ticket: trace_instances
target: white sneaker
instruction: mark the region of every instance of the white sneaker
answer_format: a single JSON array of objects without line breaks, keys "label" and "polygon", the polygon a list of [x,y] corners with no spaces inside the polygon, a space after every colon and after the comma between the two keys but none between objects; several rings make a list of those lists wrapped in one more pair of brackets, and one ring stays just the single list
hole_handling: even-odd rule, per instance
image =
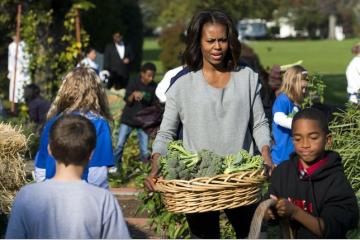
[{"label": "white sneaker", "polygon": [[109,173],[117,173],[117,167],[110,167],[108,170]]}]

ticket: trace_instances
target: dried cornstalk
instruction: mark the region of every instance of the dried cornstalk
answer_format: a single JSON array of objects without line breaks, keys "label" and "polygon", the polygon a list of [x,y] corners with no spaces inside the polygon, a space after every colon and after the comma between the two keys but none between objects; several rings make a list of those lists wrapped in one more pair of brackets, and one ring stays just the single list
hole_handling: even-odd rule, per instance
[{"label": "dried cornstalk", "polygon": [[27,139],[22,133],[21,127],[12,127],[10,124],[0,123],[0,213],[7,214],[10,212],[11,206],[16,193],[26,182],[25,176],[25,168],[23,156],[26,150],[27,143]]}]

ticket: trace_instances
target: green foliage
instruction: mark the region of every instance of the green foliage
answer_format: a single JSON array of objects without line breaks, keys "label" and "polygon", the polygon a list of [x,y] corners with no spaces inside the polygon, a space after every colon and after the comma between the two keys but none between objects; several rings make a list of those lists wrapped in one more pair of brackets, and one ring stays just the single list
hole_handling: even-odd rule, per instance
[{"label": "green foliage", "polygon": [[330,129],[332,133],[333,139],[331,149],[337,151],[342,158],[342,162],[344,167],[344,171],[354,190],[357,193],[360,189],[360,165],[357,163],[360,158],[360,110],[358,105],[351,104],[347,104],[347,107],[345,111],[339,113],[335,113],[335,117],[330,125]]},{"label": "green foliage", "polygon": [[47,86],[43,86],[46,79],[45,73],[49,71],[49,62],[53,59],[54,50],[52,46],[54,39],[50,35],[50,26],[53,21],[52,17],[53,11],[51,10],[47,11],[39,10],[35,12],[34,10],[30,10],[23,15],[21,33],[22,38],[26,43],[26,52],[29,53],[30,60],[29,63],[30,77],[31,75],[32,82],[36,83],[43,88],[49,90],[50,86],[49,83]]},{"label": "green foliage", "polygon": [[146,27],[153,28],[160,26],[165,27],[169,25],[172,25],[177,22],[181,22],[187,24],[195,13],[200,10],[209,9],[222,9],[226,11],[234,21],[244,18],[256,18],[271,19],[273,12],[278,6],[277,1],[270,0],[268,1],[255,0],[251,1],[245,0],[234,0],[230,1],[216,0],[176,0],[172,1],[160,0],[141,0],[141,7],[146,20],[145,23]]},{"label": "green foliage", "polygon": [[[81,38],[81,42],[77,42],[75,32],[76,31],[75,26],[76,10],[79,6],[80,2],[72,6],[70,10],[65,16],[64,23],[64,27],[65,31],[61,39],[62,42],[65,47],[64,51],[59,52],[55,56],[56,61],[52,61],[51,67],[53,70],[56,79],[59,81],[63,75],[75,66],[76,66],[81,57],[81,49],[87,47],[89,42],[89,36],[82,27],[80,34]],[[89,7],[86,1],[86,7],[83,8],[86,9]]]},{"label": "green foliage", "polygon": [[162,61],[163,65],[167,70],[181,65],[181,62],[178,57],[182,54],[185,49],[184,36],[185,28],[184,24],[180,23],[175,24],[166,28],[163,32],[159,40],[159,44],[162,49],[160,56],[160,60]]},{"label": "green foliage", "polygon": [[321,76],[317,74],[313,74],[315,75],[309,75],[308,78],[308,84],[306,88],[307,93],[303,103],[302,104],[302,108],[310,107],[311,106],[315,103],[319,103],[317,102],[323,103],[324,101],[324,93],[326,86],[323,81]]},{"label": "green foliage", "polygon": [[221,239],[236,239],[236,233],[232,226],[230,222],[224,214],[220,214],[220,233]]},{"label": "green foliage", "polygon": [[[121,166],[117,166],[120,172],[119,174],[111,174],[109,181],[111,187],[118,187],[126,185],[136,185],[136,177],[142,176],[148,172],[147,168],[150,168],[150,164],[145,164],[140,161],[139,153],[139,148],[137,136],[135,131],[131,133],[131,134],[126,143],[124,147],[123,157],[122,161]],[[117,138],[115,136],[117,132],[113,130],[113,139],[114,149],[117,142]],[[118,127],[115,128],[118,129]],[[134,182],[135,179],[135,184]]]},{"label": "green foliage", "polygon": [[[151,192],[153,193],[142,191],[138,196],[139,200],[144,203],[137,208],[137,213],[141,213],[146,212],[149,217],[149,224],[154,231],[163,239],[169,238],[173,239],[186,238],[190,238],[190,231],[184,215],[182,214],[175,214],[168,212],[162,202],[160,193]],[[143,182],[148,175],[149,175],[151,170],[150,165],[146,165],[149,166],[144,170],[142,175],[138,175],[135,179],[138,188],[143,188]]]},{"label": "green foliage", "polygon": [[154,193],[142,192],[139,195],[139,199],[144,203],[140,206],[138,210],[140,212],[147,212],[149,216],[149,224],[155,231],[160,238],[164,239],[168,238],[173,239],[186,238],[190,238],[190,231],[184,215],[182,214],[174,214],[167,211],[163,203],[162,204],[160,193]]}]

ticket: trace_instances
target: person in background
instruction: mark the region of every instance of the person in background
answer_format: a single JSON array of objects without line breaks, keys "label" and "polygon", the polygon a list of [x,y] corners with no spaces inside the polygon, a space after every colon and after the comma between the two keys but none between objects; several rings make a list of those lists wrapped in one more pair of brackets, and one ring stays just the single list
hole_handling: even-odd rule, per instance
[{"label": "person in background", "polygon": [[110,173],[120,172],[123,150],[129,136],[133,129],[136,129],[139,142],[141,159],[143,162],[147,162],[150,154],[148,150],[148,136],[141,127],[141,123],[135,119],[136,114],[143,109],[153,104],[156,97],[155,95],[156,83],[153,81],[156,73],[156,66],[152,63],[147,62],[142,65],[140,75],[131,80],[126,90],[126,93],[124,99],[126,104],[121,117],[121,123],[118,132],[118,140],[114,154],[117,167],[110,169]]},{"label": "person in background", "polygon": [[177,75],[180,71],[184,69],[184,66],[178,66],[178,67],[171,69],[165,73],[165,74],[162,80],[158,83],[155,93],[161,104],[166,102],[166,92],[170,86],[171,82],[171,79]]},{"label": "person in background", "polygon": [[41,136],[39,149],[35,157],[35,177],[37,182],[53,178],[56,173],[56,164],[55,160],[49,153],[47,148],[49,141],[49,132],[51,127],[57,119],[63,114],[68,113],[72,113],[85,116],[92,122],[95,127],[97,136],[97,144],[88,165],[86,167],[82,178],[91,184],[104,188],[108,188],[108,168],[114,166],[111,132],[108,120],[112,120],[106,95],[101,85],[99,77],[92,69],[85,67],[80,67],[74,69],[65,75],[58,92],[47,114],[47,122]]},{"label": "person in background", "polygon": [[50,129],[48,150],[56,162],[56,173],[53,178],[44,182],[31,184],[21,188],[14,202],[6,234],[6,238],[26,239],[47,239],[51,238],[60,239],[66,238],[75,239],[99,239],[108,238],[113,239],[130,238],[129,233],[117,200],[109,191],[90,185],[81,179],[84,170],[89,162],[95,148],[97,137],[96,130],[91,121],[80,115],[64,114],[54,122]]},{"label": "person in background", "polygon": [[[8,74],[7,76],[10,82],[9,89],[9,101],[15,103],[24,102],[24,89],[25,85],[30,83],[29,62],[29,56],[25,51],[26,45],[24,41],[19,40],[18,45],[17,59],[16,56],[16,36],[12,36],[13,41],[9,44],[8,49]],[[15,68],[15,61],[17,61],[16,66],[16,72],[14,72]],[[16,76],[15,87],[14,84],[14,79]]]},{"label": "person in background", "polygon": [[[158,173],[158,158],[167,154],[167,144],[177,137],[180,123],[183,127],[182,139],[184,147],[187,151],[194,152],[206,149],[220,155],[224,155],[237,153],[240,149],[244,149],[253,154],[255,146],[253,138],[264,160],[264,164],[272,168],[272,163],[270,153],[270,135],[269,126],[263,108],[260,96],[260,86],[257,74],[247,67],[240,67],[238,64],[241,50],[235,26],[230,18],[224,12],[215,10],[199,11],[192,19],[187,30],[186,48],[184,53],[185,64],[189,71],[178,78],[167,92],[165,110],[160,129],[153,144],[152,161],[152,171],[144,183],[145,187],[150,191],[154,191],[154,180]],[[192,238],[220,238],[219,211],[185,214],[191,231]],[[237,238],[245,238],[248,234],[252,216],[256,208],[256,204],[232,209],[226,209],[225,212],[235,230]]]},{"label": "person in background", "polygon": [[104,70],[107,70],[110,74],[110,75],[107,87],[110,89],[114,86],[116,90],[126,88],[128,83],[129,75],[129,67],[131,63],[134,59],[133,53],[131,47],[124,43],[122,34],[119,32],[115,32],[113,35],[113,43],[108,44],[105,48],[104,55]]},{"label": "person in background", "polygon": [[304,96],[307,84],[307,71],[302,66],[298,65],[290,68],[285,72],[279,94],[276,99],[272,109],[273,117],[272,130],[274,141],[271,152],[273,162],[277,165],[286,160],[289,159],[289,155],[294,151],[294,146],[292,142],[292,136],[291,131],[292,119],[295,113],[299,111],[304,98]]},{"label": "person in background", "polygon": [[348,97],[349,101],[356,104],[360,104],[360,52],[360,43],[359,43],[352,48],[352,52],[355,56],[354,57],[348,65],[346,71],[347,85],[347,89]]},{"label": "person in background", "polygon": [[40,88],[35,84],[30,84],[26,86],[24,91],[25,101],[28,107],[30,120],[33,122],[35,122],[38,126],[42,126],[45,122],[47,113],[50,107],[50,102],[42,97],[40,94]]},{"label": "person in background", "polygon": [[353,190],[344,173],[341,157],[337,152],[325,150],[326,146],[331,144],[331,135],[329,131],[327,118],[321,111],[314,108],[307,108],[295,114],[293,119],[292,128],[293,140],[295,147],[295,151],[290,157],[288,161],[284,161],[276,167],[272,174],[269,189],[270,196],[276,200],[276,206],[267,211],[265,219],[285,218],[289,219],[293,237],[302,239],[315,238],[345,239],[347,231],[358,226],[359,216],[359,211],[357,201]]},{"label": "person in background", "polygon": [[78,64],[78,68],[80,66],[84,66],[92,68],[99,76],[99,69],[98,65],[95,61],[96,57],[96,50],[94,48],[90,47],[88,47],[85,51],[85,53],[86,57]]}]

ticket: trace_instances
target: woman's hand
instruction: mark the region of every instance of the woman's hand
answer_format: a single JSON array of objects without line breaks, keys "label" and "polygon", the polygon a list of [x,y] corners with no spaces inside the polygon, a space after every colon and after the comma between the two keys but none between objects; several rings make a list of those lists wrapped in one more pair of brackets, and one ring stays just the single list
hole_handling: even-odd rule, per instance
[{"label": "woman's hand", "polygon": [[155,185],[157,178],[158,173],[158,169],[157,162],[160,155],[159,153],[154,153],[151,158],[151,162],[152,168],[151,172],[148,177],[144,180],[144,185],[145,189],[151,192],[155,191]]},{"label": "woman's hand", "polygon": [[262,152],[261,150],[262,157],[264,161],[264,164],[267,169],[269,176],[271,176],[272,172],[275,167],[275,166],[272,161],[270,151],[270,147],[267,145],[266,145],[262,147]]}]

